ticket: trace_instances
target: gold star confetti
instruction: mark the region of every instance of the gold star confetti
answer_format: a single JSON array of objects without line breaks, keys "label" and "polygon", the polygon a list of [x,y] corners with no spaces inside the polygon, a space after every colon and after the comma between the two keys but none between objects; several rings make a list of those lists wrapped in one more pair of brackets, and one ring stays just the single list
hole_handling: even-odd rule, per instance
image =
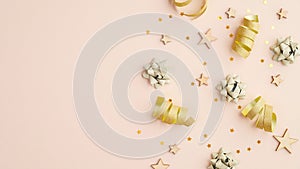
[{"label": "gold star confetti", "polygon": [[273,136],[279,143],[279,144],[276,149],[276,151],[277,151],[284,148],[290,153],[291,153],[291,145],[298,141],[298,139],[292,138],[290,138],[288,133],[288,129],[286,129],[283,135],[284,136]]},{"label": "gold star confetti", "polygon": [[140,130],[141,129],[137,130],[137,134],[139,135],[143,132]]},{"label": "gold star confetti", "polygon": [[151,167],[154,169],[166,169],[171,165],[167,164],[164,164],[161,158],[160,158],[156,164],[152,164]]},{"label": "gold star confetti", "polygon": [[206,33],[205,34],[204,36],[200,31],[199,33],[199,37],[200,35],[201,39],[198,43],[198,45],[200,45],[205,44],[209,50],[210,48],[209,42],[212,42],[217,40],[217,38],[212,35],[211,29],[208,29]]},{"label": "gold star confetti", "polygon": [[225,12],[227,16],[228,20],[230,18],[235,18],[236,10],[235,10],[231,8],[229,8],[228,11]]},{"label": "gold star confetti", "polygon": [[189,137],[188,136],[187,141],[191,141],[192,139],[193,138]]},{"label": "gold star confetti", "polygon": [[286,19],[287,17],[287,15],[288,11],[284,10],[281,8],[279,12],[277,12],[278,17],[279,15],[279,20],[284,19],[282,18]]},{"label": "gold star confetti", "polygon": [[199,86],[206,85],[207,87],[208,83],[209,82],[207,82],[209,78],[204,76],[203,73],[200,75],[200,78],[195,79],[200,83],[198,84]]},{"label": "gold star confetti", "polygon": [[207,144],[207,147],[210,148],[211,148],[211,144]]},{"label": "gold star confetti", "polygon": [[257,140],[257,144],[261,144],[261,140]]},{"label": "gold star confetti", "polygon": [[169,149],[170,147],[169,152],[175,155],[180,149],[175,143],[174,145],[170,145],[169,147]]},{"label": "gold star confetti", "polygon": [[281,75],[279,74],[275,76],[270,76],[272,77],[272,81],[271,84],[274,84],[278,87],[281,82],[283,82],[282,78],[281,80]]},{"label": "gold star confetti", "polygon": [[161,39],[160,40],[165,46],[166,44],[171,42],[167,36],[166,35],[162,35]]}]

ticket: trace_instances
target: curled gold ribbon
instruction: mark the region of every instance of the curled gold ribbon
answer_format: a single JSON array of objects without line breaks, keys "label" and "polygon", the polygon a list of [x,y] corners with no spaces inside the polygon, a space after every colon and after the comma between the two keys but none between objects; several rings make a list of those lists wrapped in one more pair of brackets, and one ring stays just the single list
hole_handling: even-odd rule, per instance
[{"label": "curled gold ribbon", "polygon": [[[201,7],[194,13],[188,14],[189,13],[180,12],[180,15],[190,17],[193,19],[195,19],[202,15],[206,10],[207,8],[207,1],[209,0],[203,0],[203,3]],[[177,7],[184,7],[188,5],[193,1],[191,0],[187,0],[182,2],[178,2],[175,0],[170,0],[168,1],[172,4],[176,11],[177,11]]]},{"label": "curled gold ribbon", "polygon": [[258,116],[257,120],[256,121],[256,127],[262,129],[263,129],[268,132],[273,132],[276,125],[276,121],[277,121],[276,115],[273,111],[273,107],[264,103],[266,102],[261,98],[263,97],[259,96],[247,105],[241,112],[244,115],[242,116],[248,117],[251,121],[254,117]]},{"label": "curled gold ribbon", "polygon": [[163,97],[157,97],[157,98],[152,116],[156,118],[161,120],[163,122],[170,124],[177,124],[182,125],[189,126],[194,123],[195,120],[191,117],[190,116],[187,120],[187,108],[183,107],[178,107],[180,106],[173,105],[172,100],[165,100],[165,98]]},{"label": "curled gold ribbon", "polygon": [[249,56],[255,41],[256,34],[258,34],[259,28],[259,22],[258,15],[247,15],[249,16],[245,16],[244,19],[243,24],[239,26],[234,42],[232,46],[232,49],[241,56],[245,58],[246,58]]}]

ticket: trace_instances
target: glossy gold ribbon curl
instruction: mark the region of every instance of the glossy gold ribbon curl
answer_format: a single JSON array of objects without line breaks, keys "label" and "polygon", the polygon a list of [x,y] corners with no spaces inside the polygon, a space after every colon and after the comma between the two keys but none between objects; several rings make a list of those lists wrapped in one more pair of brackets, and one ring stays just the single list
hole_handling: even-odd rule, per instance
[{"label": "glossy gold ribbon curl", "polygon": [[252,120],[254,117],[258,116],[257,120],[256,121],[256,127],[262,129],[263,129],[268,132],[273,132],[276,125],[276,121],[277,121],[276,115],[273,111],[273,107],[269,105],[265,104],[265,102],[260,95],[259,97],[258,97],[247,105],[241,112],[245,117],[247,117]]},{"label": "glossy gold ribbon curl", "polygon": [[177,124],[182,125],[189,126],[194,123],[195,120],[191,117],[190,116],[187,120],[187,108],[181,107],[174,105],[173,106],[172,100],[164,100],[166,99],[162,97],[158,97],[156,101],[156,102],[153,113],[153,117],[154,117],[161,120],[163,122],[170,124]]},{"label": "glossy gold ribbon curl", "polygon": [[249,56],[255,41],[256,34],[258,34],[259,28],[259,20],[257,15],[247,15],[249,16],[245,16],[244,19],[243,23],[238,29],[234,42],[231,48],[241,56],[245,58],[246,58]]},{"label": "glossy gold ribbon curl", "polygon": [[[180,15],[190,17],[193,19],[195,19],[202,15],[206,10],[207,8],[207,1],[209,0],[203,0],[203,3],[199,9],[194,13],[188,14],[189,13],[180,12]],[[172,4],[176,11],[177,11],[177,8],[184,7],[188,5],[193,1],[191,0],[187,0],[182,2],[178,2],[175,0],[170,0],[168,1]]]}]

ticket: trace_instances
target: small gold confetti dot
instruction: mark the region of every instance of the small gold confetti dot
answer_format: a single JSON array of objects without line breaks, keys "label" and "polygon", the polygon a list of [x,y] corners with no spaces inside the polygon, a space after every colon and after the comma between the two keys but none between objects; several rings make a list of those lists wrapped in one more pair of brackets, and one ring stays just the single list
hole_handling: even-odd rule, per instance
[{"label": "small gold confetti dot", "polygon": [[189,137],[188,136],[187,141],[191,141],[192,139],[193,138]]},{"label": "small gold confetti dot", "polygon": [[268,39],[267,41],[266,39],[265,44],[268,45],[269,43]]},{"label": "small gold confetti dot", "polygon": [[218,98],[215,98],[214,101],[217,102],[218,102]]},{"label": "small gold confetti dot", "polygon": [[252,11],[249,9],[247,9],[246,12],[249,13]]},{"label": "small gold confetti dot", "polygon": [[169,18],[173,18],[173,16],[171,15],[169,15]]},{"label": "small gold confetti dot", "polygon": [[204,138],[207,138],[209,136],[206,134],[204,134]]},{"label": "small gold confetti dot", "polygon": [[222,20],[222,16],[218,16],[218,20]]},{"label": "small gold confetti dot", "polygon": [[251,151],[251,147],[248,147],[247,150],[248,151],[250,152]]},{"label": "small gold confetti dot", "polygon": [[207,64],[207,62],[204,61],[203,64],[205,67]]},{"label": "small gold confetti dot", "polygon": [[234,36],[232,33],[228,36],[231,38]]},{"label": "small gold confetti dot", "polygon": [[191,38],[188,36],[186,36],[186,40],[189,40]]},{"label": "small gold confetti dot", "polygon": [[272,68],[273,68],[273,64],[269,64],[269,67]]},{"label": "small gold confetti dot", "polygon": [[137,134],[139,135],[143,132],[141,130],[137,130]]},{"label": "small gold confetti dot", "polygon": [[261,140],[257,140],[257,144],[261,144]]},{"label": "small gold confetti dot", "polygon": [[233,133],[234,131],[233,127],[232,129],[231,127],[230,132]]},{"label": "small gold confetti dot", "polygon": [[263,63],[264,63],[264,59],[261,59],[260,62]]},{"label": "small gold confetti dot", "polygon": [[226,29],[229,29],[231,27],[228,25],[226,25]]},{"label": "small gold confetti dot", "polygon": [[234,57],[230,57],[229,59],[230,61],[234,61]]},{"label": "small gold confetti dot", "polygon": [[268,3],[267,0],[265,0],[262,2],[266,5]]},{"label": "small gold confetti dot", "polygon": [[239,149],[235,151],[237,152],[235,153],[240,154],[240,150]]},{"label": "small gold confetti dot", "polygon": [[211,148],[211,144],[207,144],[207,147],[210,148]]},{"label": "small gold confetti dot", "polygon": [[184,12],[180,12],[180,15],[183,16],[184,16]]},{"label": "small gold confetti dot", "polygon": [[146,30],[146,34],[149,35],[150,34],[150,30]]},{"label": "small gold confetti dot", "polygon": [[160,145],[164,145],[164,141],[160,141]]},{"label": "small gold confetti dot", "polygon": [[271,28],[273,31],[275,28],[275,26],[272,25]]},{"label": "small gold confetti dot", "polygon": [[238,109],[241,109],[243,107],[240,105],[238,105]]},{"label": "small gold confetti dot", "polygon": [[162,18],[159,18],[158,21],[161,22],[162,22]]},{"label": "small gold confetti dot", "polygon": [[170,99],[167,101],[172,102],[172,99]]},{"label": "small gold confetti dot", "polygon": [[196,84],[193,82],[191,82],[191,86],[194,86]]}]

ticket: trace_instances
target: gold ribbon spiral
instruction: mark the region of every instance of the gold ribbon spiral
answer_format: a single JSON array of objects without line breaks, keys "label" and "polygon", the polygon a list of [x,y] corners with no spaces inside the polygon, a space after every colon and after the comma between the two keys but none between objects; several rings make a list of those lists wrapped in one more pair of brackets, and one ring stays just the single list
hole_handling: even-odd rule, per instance
[{"label": "gold ribbon spiral", "polygon": [[259,97],[258,97],[247,105],[241,112],[245,117],[247,117],[252,120],[254,117],[258,116],[257,120],[256,121],[256,127],[262,129],[263,129],[268,132],[273,132],[276,125],[276,121],[277,121],[276,115],[273,111],[273,107],[269,105],[265,104],[265,102],[260,95]]},{"label": "gold ribbon spiral", "polygon": [[244,19],[243,24],[239,26],[234,42],[231,48],[241,56],[245,58],[246,58],[249,56],[255,41],[256,34],[258,34],[259,28],[259,22],[258,15],[247,15],[249,16],[245,16]]},{"label": "gold ribbon spiral", "polygon": [[187,119],[186,120],[187,114],[187,108],[181,107],[174,105],[173,104],[171,99],[169,100],[165,100],[165,98],[161,97],[157,97],[156,103],[154,108],[153,115],[156,119],[160,119],[163,122],[170,124],[177,124],[182,125],[189,126],[194,123],[195,120],[191,117],[190,117]]},{"label": "gold ribbon spiral", "polygon": [[[207,1],[209,0],[204,0],[202,5],[195,13],[187,14],[189,13],[180,12],[180,15],[190,17],[193,19],[195,19],[202,15],[206,10],[207,8]],[[184,7],[188,5],[193,1],[191,0],[187,0],[182,2],[178,2],[175,0],[170,0],[168,1],[172,4],[176,11],[177,11],[177,7]]]}]

